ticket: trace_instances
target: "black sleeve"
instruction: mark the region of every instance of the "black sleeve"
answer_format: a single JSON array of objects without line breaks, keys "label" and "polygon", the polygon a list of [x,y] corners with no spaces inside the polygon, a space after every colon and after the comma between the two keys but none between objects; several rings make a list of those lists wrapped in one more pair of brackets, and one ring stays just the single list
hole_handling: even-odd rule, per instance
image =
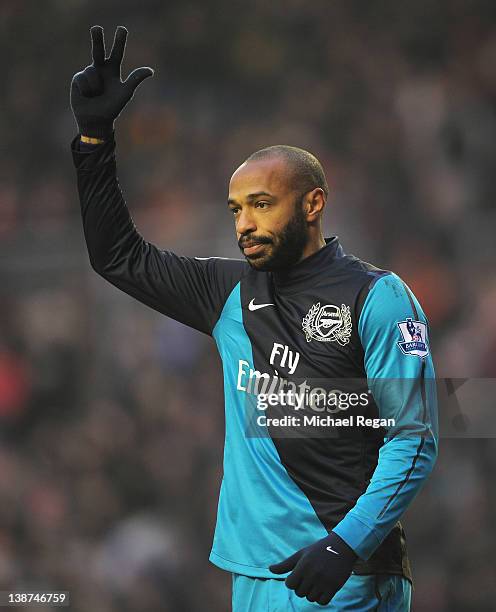
[{"label": "black sleeve", "polygon": [[248,267],[247,263],[241,260],[218,258],[201,259],[179,256],[169,251],[160,249],[143,239],[136,228],[125,203],[116,175],[115,142],[113,138],[91,149],[79,150],[79,137],[75,137],[71,146],[74,163],[77,170],[78,187],[84,231],[90,262],[95,271],[118,288],[154,309],[202,332],[210,335],[230,293]]}]

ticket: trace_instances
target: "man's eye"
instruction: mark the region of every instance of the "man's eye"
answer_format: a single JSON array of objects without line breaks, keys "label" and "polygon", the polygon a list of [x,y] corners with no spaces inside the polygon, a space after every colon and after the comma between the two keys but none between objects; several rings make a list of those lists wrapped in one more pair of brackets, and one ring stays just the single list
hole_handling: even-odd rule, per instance
[{"label": "man's eye", "polygon": [[264,201],[260,201],[255,204],[255,205],[256,208],[260,208],[264,209],[268,207],[269,205],[269,203]]},{"label": "man's eye", "polygon": [[239,212],[239,208],[230,208],[230,210],[234,215],[238,213]]}]

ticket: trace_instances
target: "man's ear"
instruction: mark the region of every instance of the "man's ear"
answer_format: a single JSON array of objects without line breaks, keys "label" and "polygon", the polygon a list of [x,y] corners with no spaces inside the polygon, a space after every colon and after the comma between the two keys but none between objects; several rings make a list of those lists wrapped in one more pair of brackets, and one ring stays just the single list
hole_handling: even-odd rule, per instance
[{"label": "man's ear", "polygon": [[317,221],[322,216],[326,202],[326,197],[324,191],[320,188],[316,188],[305,195],[304,206],[304,210],[306,218],[309,223]]}]

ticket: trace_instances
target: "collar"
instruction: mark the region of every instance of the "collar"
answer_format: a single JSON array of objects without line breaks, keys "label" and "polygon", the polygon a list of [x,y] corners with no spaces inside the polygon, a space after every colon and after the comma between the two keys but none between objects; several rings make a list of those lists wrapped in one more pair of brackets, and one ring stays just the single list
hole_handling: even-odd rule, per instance
[{"label": "collar", "polygon": [[326,244],[320,249],[293,266],[284,270],[280,270],[271,273],[276,290],[284,292],[295,292],[304,287],[308,287],[309,281],[322,273],[323,269],[328,269],[336,260],[341,259],[345,256],[344,252],[337,236],[333,236],[325,239]]}]

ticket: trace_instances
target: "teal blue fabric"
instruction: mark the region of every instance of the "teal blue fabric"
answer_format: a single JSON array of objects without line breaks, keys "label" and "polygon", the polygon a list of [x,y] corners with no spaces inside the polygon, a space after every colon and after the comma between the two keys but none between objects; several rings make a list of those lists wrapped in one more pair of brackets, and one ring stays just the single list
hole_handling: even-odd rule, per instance
[{"label": "teal blue fabric", "polygon": [[328,605],[323,606],[299,597],[291,590],[287,588],[282,580],[252,578],[244,575],[233,574],[232,583],[232,612],[339,612],[349,611],[360,612],[409,612],[411,604],[411,586],[408,580],[400,576],[383,574],[360,576],[353,574]]},{"label": "teal blue fabric", "polygon": [[365,353],[365,367],[368,380],[378,407],[380,418],[392,418],[396,422],[389,429],[379,453],[378,465],[368,486],[355,505],[333,530],[348,543],[362,559],[368,559],[389,532],[420,489],[434,465],[437,455],[437,401],[435,387],[435,374],[431,354],[421,357],[414,354],[404,354],[399,345],[403,338],[398,324],[409,318],[427,324],[427,320],[416,298],[410,293],[418,314],[415,314],[407,290],[398,275],[390,274],[376,281],[365,302],[359,321],[359,333]]},{"label": "teal blue fabric", "polygon": [[251,344],[243,324],[239,283],[231,292],[213,332],[222,359],[224,379],[226,432],[224,455],[224,473],[220,494],[216,528],[210,561],[219,567],[233,572],[266,578],[276,576],[268,570],[268,566],[281,560],[312,542],[326,536],[327,532],[315,513],[308,499],[290,477],[281,462],[273,442],[268,434],[252,437],[246,435],[246,417],[253,412],[246,403],[254,399],[253,395],[237,389],[239,359],[247,362],[249,367],[253,368],[253,357]]},{"label": "teal blue fabric", "polygon": [[[224,474],[220,492],[217,522],[210,559],[218,567],[235,573],[264,578],[275,578],[267,567],[328,534],[308,499],[289,476],[268,433],[255,436],[247,435],[247,415],[253,414],[254,395],[238,388],[239,362],[243,361],[247,368],[254,368],[252,346],[243,325],[239,283],[231,292],[213,332],[223,363],[226,419],[226,432],[224,456]],[[403,352],[398,344],[403,340],[398,323],[409,318],[427,321],[415,297],[417,316],[412,311],[412,305],[402,281],[396,275],[390,274],[379,279],[372,288],[363,307],[359,323],[359,333],[365,353],[365,365],[369,382],[382,418],[396,418],[397,425],[389,429],[379,455],[378,466],[367,489],[354,506],[334,529],[363,559],[367,559],[386,536],[419,490],[434,464],[437,454],[436,401],[434,384],[427,385],[423,400],[419,382],[422,377],[433,384],[435,376],[431,356],[421,357]]]}]

